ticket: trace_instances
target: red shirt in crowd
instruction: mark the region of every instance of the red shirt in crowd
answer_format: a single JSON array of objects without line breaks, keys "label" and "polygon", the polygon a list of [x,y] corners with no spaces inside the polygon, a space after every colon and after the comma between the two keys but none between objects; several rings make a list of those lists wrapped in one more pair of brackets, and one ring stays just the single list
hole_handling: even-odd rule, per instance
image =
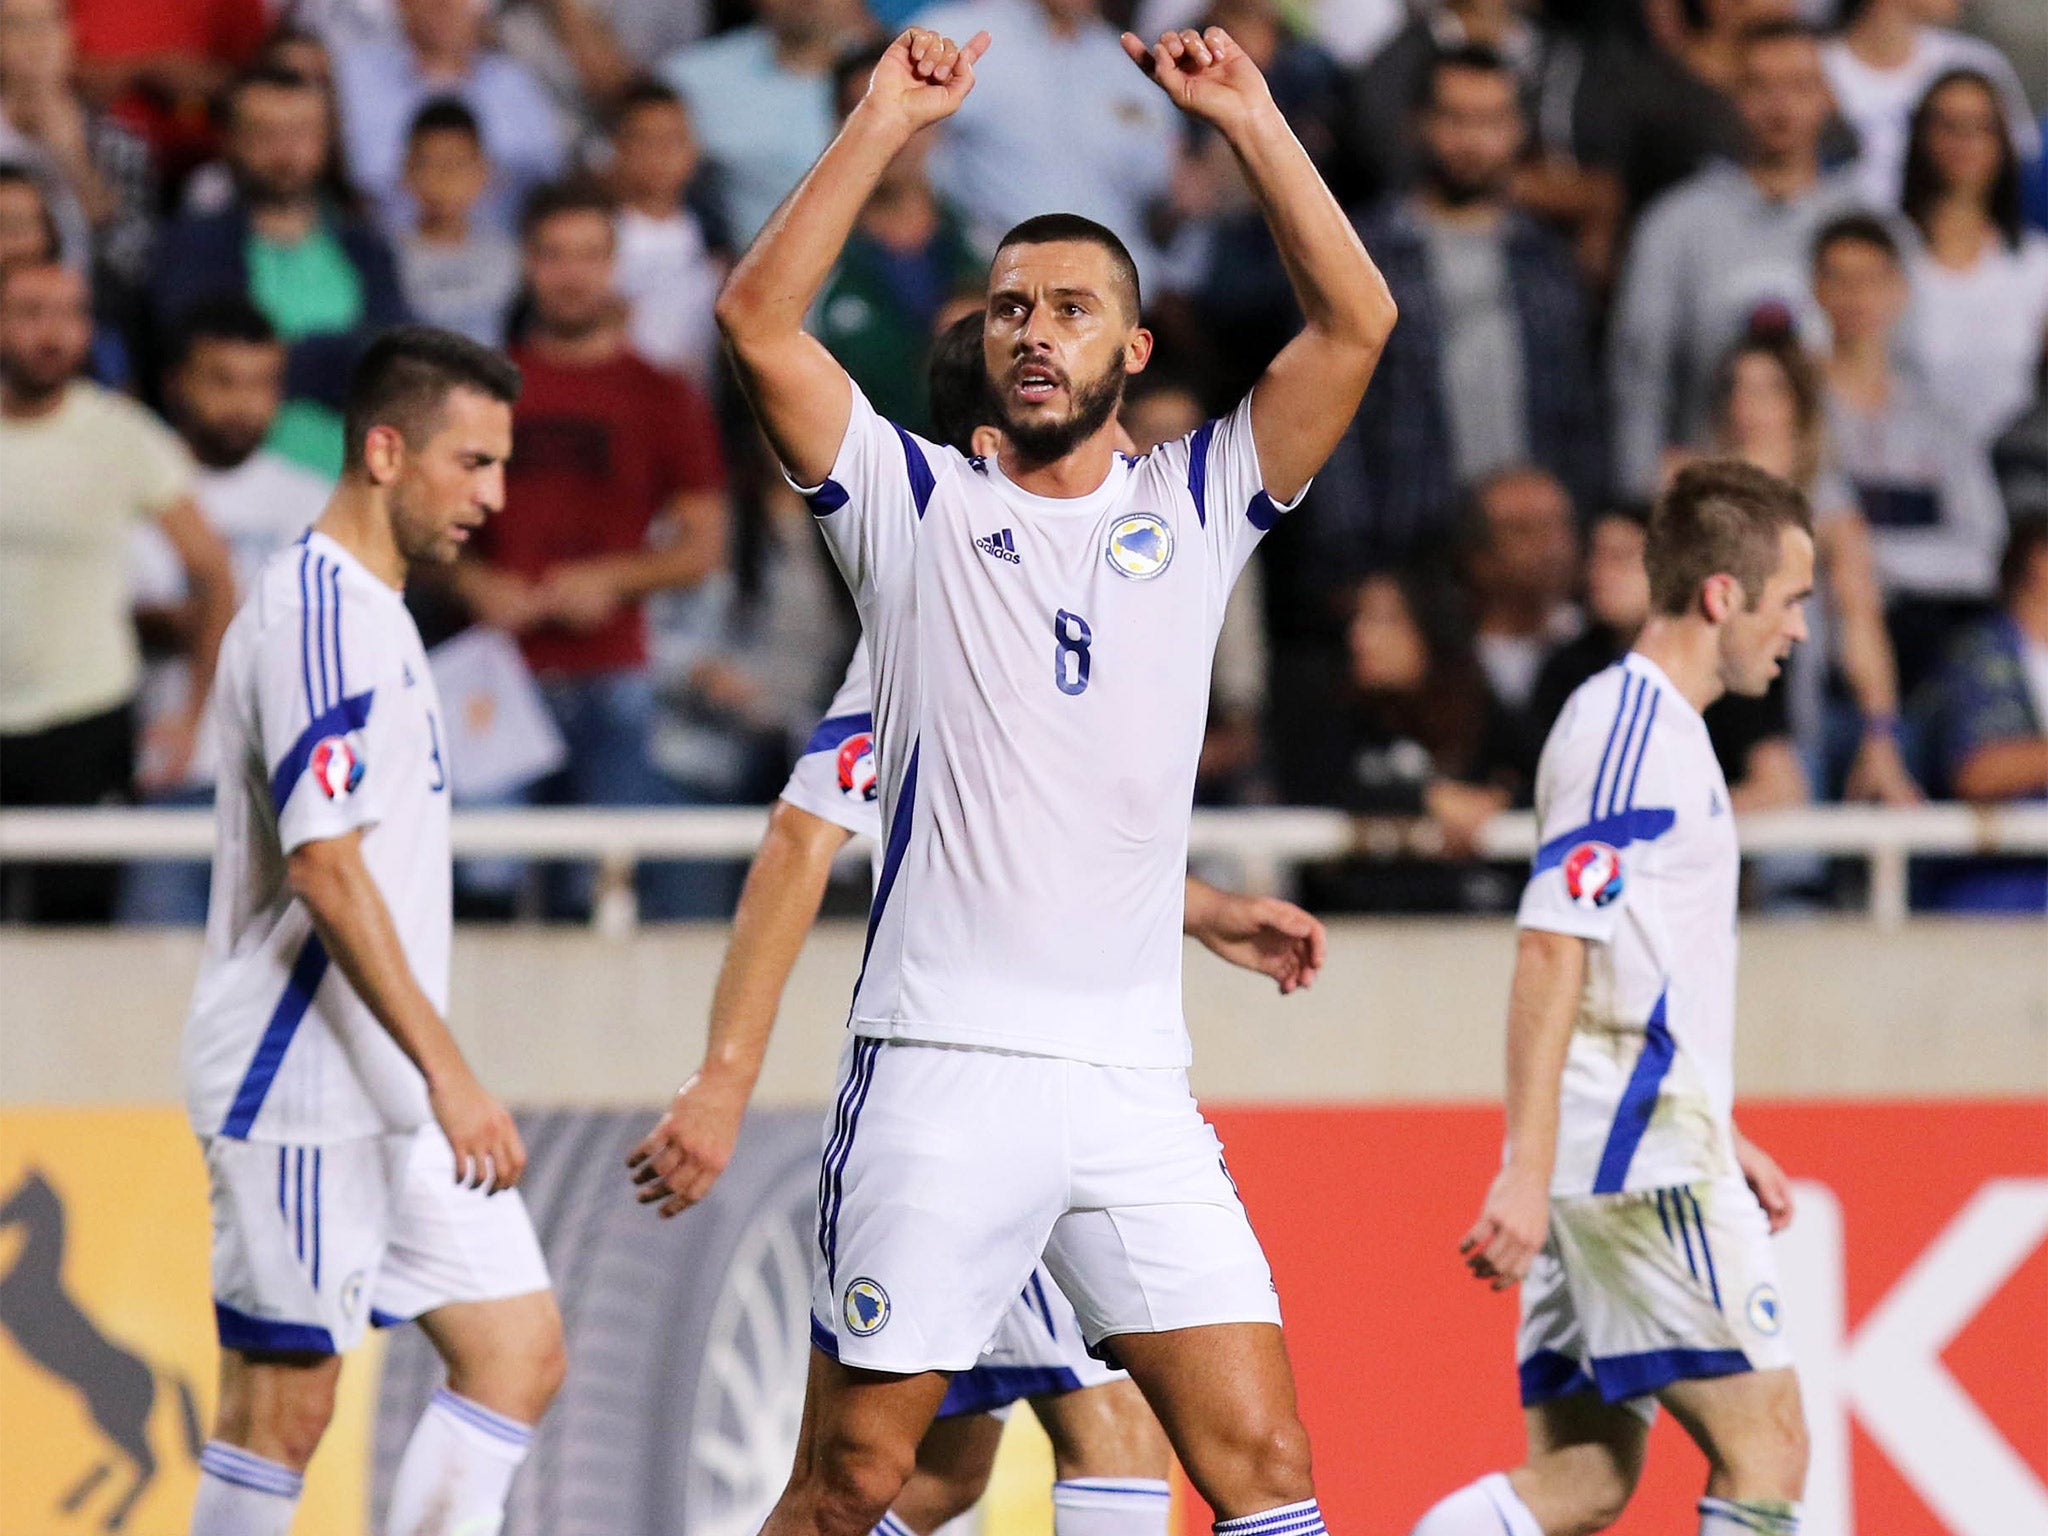
[{"label": "red shirt in crowd", "polygon": [[[492,565],[536,580],[563,563],[639,551],[646,546],[649,527],[678,493],[718,491],[726,477],[715,420],[706,400],[686,379],[660,370],[627,351],[602,364],[569,366],[520,347],[512,352],[525,378],[514,416],[514,452],[508,468],[505,509],[482,530],[480,552]],[[645,666],[648,654],[643,606],[635,601],[594,631],[545,626],[521,636],[526,659],[535,672],[577,675]]]},{"label": "red shirt in crowd", "polygon": [[[270,25],[263,0],[70,0],[69,14],[80,59],[109,62],[172,56],[198,58],[239,68],[253,59]],[[117,116],[150,139],[161,160],[160,169],[173,175],[215,148],[208,101],[198,97],[175,101],[136,89],[112,103]]]}]

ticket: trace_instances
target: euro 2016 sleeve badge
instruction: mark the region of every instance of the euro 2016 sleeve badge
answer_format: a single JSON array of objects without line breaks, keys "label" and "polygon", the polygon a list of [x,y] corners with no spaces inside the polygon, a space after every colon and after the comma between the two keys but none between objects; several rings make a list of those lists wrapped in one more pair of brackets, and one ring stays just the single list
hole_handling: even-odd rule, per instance
[{"label": "euro 2016 sleeve badge", "polygon": [[1621,895],[1624,885],[1621,856],[1617,849],[1603,842],[1589,841],[1577,845],[1566,855],[1562,867],[1567,892],[1575,903],[1586,908],[1605,908]]},{"label": "euro 2016 sleeve badge", "polygon": [[353,793],[361,783],[366,771],[363,760],[345,736],[335,735],[324,738],[316,744],[310,756],[309,767],[315,782],[329,800],[338,799]]},{"label": "euro 2016 sleeve badge", "polygon": [[863,1277],[851,1281],[846,1288],[843,1304],[843,1317],[848,1331],[855,1336],[866,1337],[879,1331],[888,1321],[891,1309],[890,1299],[881,1285],[871,1279]]},{"label": "euro 2016 sleeve badge", "polygon": [[1112,525],[1105,547],[1105,558],[1120,574],[1134,580],[1149,580],[1163,573],[1171,562],[1174,552],[1174,537],[1170,524],[1150,511],[1128,514]]}]

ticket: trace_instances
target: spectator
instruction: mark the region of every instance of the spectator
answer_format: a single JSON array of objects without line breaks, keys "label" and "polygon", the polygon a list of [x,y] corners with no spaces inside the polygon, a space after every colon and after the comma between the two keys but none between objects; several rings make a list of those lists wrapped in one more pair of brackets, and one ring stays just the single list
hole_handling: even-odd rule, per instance
[{"label": "spectator", "polygon": [[1308,773],[1290,787],[1290,800],[1336,806],[1365,817],[1415,825],[1385,828],[1384,842],[1407,856],[1366,864],[1355,860],[1306,872],[1314,905],[1372,911],[1501,911],[1515,899],[1516,879],[1492,867],[1468,862],[1488,820],[1526,794],[1518,726],[1489,689],[1455,593],[1438,590],[1417,572],[1367,575],[1351,592],[1346,637],[1347,676],[1322,712]]},{"label": "spectator", "polygon": [[627,87],[613,117],[611,179],[619,203],[617,273],[620,294],[629,304],[628,335],[635,352],[657,366],[688,375],[701,388],[710,388],[719,364],[719,341],[712,310],[726,268],[713,253],[700,216],[684,202],[684,193],[696,177],[701,158],[687,108],[669,86],[644,77]]},{"label": "spectator", "polygon": [[1855,169],[1861,198],[1875,209],[1899,207],[1909,122],[1933,82],[1952,71],[1967,70],[1986,79],[1996,108],[2005,112],[2010,137],[2021,147],[2022,159],[2040,154],[2040,136],[2018,76],[1994,44],[1941,25],[1957,20],[1961,0],[1862,0],[1840,36],[1824,45],[1824,64],[1838,109],[1858,138],[1859,156]]},{"label": "spectator", "polygon": [[[256,63],[298,75],[317,87],[327,103],[327,152],[320,183],[320,195],[335,209],[354,215],[362,213],[362,200],[348,174],[339,126],[339,107],[334,90],[331,53],[318,35],[290,26],[280,26],[266,41]],[[186,181],[178,202],[186,214],[217,213],[232,205],[237,195],[232,167],[223,159],[214,159],[197,168]]]},{"label": "spectator", "polygon": [[[1731,454],[1800,486],[1813,508],[1818,569],[1827,602],[1810,611],[1811,642],[1795,650],[1785,686],[1794,732],[1821,782],[1852,798],[1911,805],[1921,798],[1902,753],[1896,665],[1886,629],[1870,534],[1849,485],[1826,459],[1823,386],[1812,362],[1792,338],[1765,336],[1738,342],[1722,364],[1713,398],[1715,451]],[[1854,714],[1845,731],[1836,728],[1826,702],[1830,666],[1838,667]],[[1835,743],[1845,733],[1855,745],[1845,749]]]},{"label": "spectator", "polygon": [[[45,184],[29,170],[17,165],[0,163],[0,268],[19,260],[62,261],[79,271],[82,264],[67,260],[57,221],[45,191]],[[130,356],[126,341],[117,325],[96,319],[86,371],[88,377],[111,388],[126,388],[131,377]]]},{"label": "spectator", "polygon": [[216,138],[208,106],[236,72],[251,63],[260,48],[269,20],[261,0],[68,0],[78,56],[77,79],[87,102],[111,110],[117,119],[143,135],[154,149],[159,174],[174,187],[192,167],[211,156]]},{"label": "spectator", "polygon": [[[969,245],[959,218],[935,196],[925,170],[932,137],[918,134],[890,162],[865,206],[818,306],[818,337],[847,370],[879,413],[921,433],[931,431],[925,363],[942,310],[965,294],[979,298],[986,286],[988,262]],[[837,105],[842,117],[858,104],[882,50],[876,47],[849,54],[835,69]]]},{"label": "spectator", "polygon": [[2029,407],[2048,332],[2048,236],[2025,228],[2020,215],[2017,157],[1990,80],[1972,71],[1953,71],[1938,78],[1914,112],[1906,156],[1902,207],[1922,242],[1910,265],[1916,299],[1913,344],[1929,385],[1978,443],[1988,444]]},{"label": "spectator", "polygon": [[[543,799],[586,805],[660,804],[675,798],[650,761],[649,738],[655,704],[643,604],[652,593],[700,582],[723,562],[727,514],[716,425],[702,396],[681,377],[662,373],[630,352],[615,297],[612,205],[596,190],[570,185],[543,188],[529,201],[522,228],[525,277],[531,300],[531,328],[512,352],[526,379],[514,419],[519,451],[508,467],[505,510],[478,536],[477,557],[458,567],[458,589],[477,618],[517,635],[567,746],[568,765],[540,791]],[[676,915],[672,889],[658,866],[643,867],[642,895],[650,915]],[[581,904],[582,892],[557,892],[550,904],[558,913]]]},{"label": "spectator", "polygon": [[475,214],[491,175],[476,117],[460,99],[442,96],[424,105],[409,128],[404,185],[419,213],[413,228],[397,237],[396,252],[406,305],[419,320],[459,332],[486,346],[501,346],[504,340],[507,315],[519,287],[520,265],[517,245],[498,229],[481,225]]},{"label": "spectator", "polygon": [[[1578,551],[1572,502],[1564,485],[1538,466],[1503,469],[1481,482],[1472,493],[1463,540],[1464,573],[1471,591],[1475,651],[1493,696],[1519,721],[1526,721],[1543,661],[1550,651],[1578,633],[1583,619],[1571,597],[1576,583]],[[1525,744],[1530,749],[1541,744],[1538,736]]]},{"label": "spectator", "polygon": [[551,92],[559,113],[569,120],[607,119],[651,64],[699,41],[709,29],[715,10],[730,9],[710,0],[515,0],[500,13],[496,29],[500,44]]},{"label": "spectator", "polygon": [[735,251],[744,249],[821,153],[834,132],[832,66],[843,50],[861,41],[867,23],[858,0],[756,0],[757,21],[669,56],[660,72],[686,103],[705,155],[715,173],[715,203],[723,233]]},{"label": "spectator", "polygon": [[1397,199],[1361,220],[1360,230],[1403,311],[1354,426],[1361,473],[1355,486],[1331,484],[1318,515],[1340,517],[1367,547],[1398,557],[1455,515],[1459,490],[1514,465],[1541,463],[1580,504],[1595,505],[1603,492],[1605,460],[1587,304],[1569,252],[1562,241],[1511,206],[1507,191],[1524,132],[1511,75],[1495,54],[1468,48],[1439,58],[1424,120],[1425,178],[1417,193]]},{"label": "spectator", "polygon": [[[1163,270],[1152,222],[1165,203],[1176,161],[1179,130],[1172,104],[1125,57],[1115,29],[1101,18],[1098,0],[973,0],[921,12],[918,23],[963,40],[984,29],[1001,40],[975,67],[976,89],[942,127],[931,169],[940,194],[966,217],[975,243],[990,250],[1008,228],[1027,217],[1055,208],[1091,217],[1115,231],[1130,249],[1146,292],[1160,288]],[[1046,111],[1058,103],[1058,132],[1047,132]]]},{"label": "spectator", "polygon": [[251,298],[289,345],[286,398],[267,445],[319,475],[338,476],[342,455],[341,405],[349,370],[371,334],[408,318],[392,253],[372,228],[322,199],[320,188],[329,157],[328,101],[315,84],[273,66],[262,66],[240,79],[227,98],[227,154],[237,190],[237,202],[216,214],[185,216],[165,226],[154,266],[151,307],[158,334],[173,335],[184,312],[202,299],[238,294]]},{"label": "spectator", "polygon": [[485,9],[474,0],[396,0],[401,29],[396,36],[347,44],[335,49],[333,63],[342,134],[352,175],[377,206],[379,220],[390,235],[412,227],[418,211],[402,182],[409,126],[425,103],[442,95],[460,98],[476,117],[493,174],[478,213],[484,224],[509,232],[526,192],[560,172],[565,156],[561,131],[547,94],[521,64],[484,44]]},{"label": "spectator", "polygon": [[[140,668],[126,591],[128,540],[133,526],[153,518],[169,539],[194,594],[193,699],[145,744],[157,783],[181,778],[194,751],[201,704],[233,602],[228,554],[192,502],[190,462],[171,434],[137,405],[80,378],[92,331],[85,279],[55,261],[25,260],[0,269],[0,515],[0,806],[85,805],[128,799],[135,773],[134,699]],[[9,866],[0,873],[0,908],[11,919],[103,923],[111,917],[117,871],[110,868]]]},{"label": "spectator", "polygon": [[[171,422],[199,467],[192,491],[199,513],[230,550],[236,597],[248,592],[265,562],[297,539],[322,511],[330,483],[262,446],[283,400],[287,351],[268,320],[243,297],[204,302],[188,313],[166,367],[165,394]],[[144,638],[156,637],[158,657],[146,664],[136,705],[145,740],[195,707],[190,650],[196,605],[173,547],[158,527],[138,526],[130,548],[130,594]],[[122,921],[194,924],[205,920],[208,865],[154,862],[129,866],[122,879]],[[182,776],[156,775],[155,803],[186,806],[210,804],[217,766],[207,732],[201,730],[199,746]]]},{"label": "spectator", "polygon": [[149,248],[156,193],[149,148],[145,140],[104,113],[88,110],[73,87],[74,48],[63,0],[0,0],[0,156],[31,160],[60,183],[77,205],[77,228],[66,237],[67,253],[80,261],[92,259],[96,280],[132,293],[142,279]]},{"label": "spectator", "polygon": [[1751,141],[1744,164],[1711,166],[1659,199],[1644,215],[1625,265],[1612,323],[1610,370],[1616,484],[1627,495],[1647,500],[1658,482],[1660,456],[1668,446],[1699,441],[1706,431],[1714,371],[1724,353],[1760,318],[1803,319],[1810,308],[1808,274],[1813,233],[1854,201],[1853,184],[1843,176],[1822,176],[1817,146],[1831,107],[1815,40],[1795,23],[1779,22],[1757,26],[1744,35],[1736,100]]},{"label": "spectator", "polygon": [[[1596,517],[1588,533],[1584,577],[1586,628],[1549,655],[1539,676],[1530,712],[1531,740],[1545,738],[1572,693],[1585,681],[1620,660],[1632,646],[1650,611],[1650,591],[1645,563],[1646,521],[1638,511],[1615,509]],[[1726,694],[1706,711],[1705,721],[1737,813],[1797,805],[1807,801],[1806,779],[1790,731],[1782,685],[1759,699]]]},{"label": "spectator", "polygon": [[1898,245],[1886,225],[1871,215],[1850,214],[1832,222],[1821,231],[1814,252],[1814,294],[1829,323],[1831,347],[1824,374],[1828,435],[1838,465],[1852,485],[1868,526],[1899,670],[1901,695],[1908,697],[1937,660],[1947,632],[1985,607],[1993,591],[2006,520],[1987,454],[1893,358],[1893,341],[1910,296]]},{"label": "spectator", "polygon": [[[1927,703],[1939,780],[1958,798],[1985,805],[2048,799],[2048,519],[2028,517],[2015,523],[2000,570],[2001,613],[1963,634]],[[2036,860],[1981,860],[1942,869],[1933,878],[1935,904],[1949,908],[2040,912],[2048,908],[2048,862]]]}]

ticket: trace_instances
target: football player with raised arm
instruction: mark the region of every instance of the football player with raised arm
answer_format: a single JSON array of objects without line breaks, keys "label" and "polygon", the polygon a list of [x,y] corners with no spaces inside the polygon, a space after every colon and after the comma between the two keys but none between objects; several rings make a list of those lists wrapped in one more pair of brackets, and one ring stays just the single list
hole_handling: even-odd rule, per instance
[{"label": "football player with raised arm", "polygon": [[1799,490],[1738,460],[1708,460],[1682,470],[1653,511],[1646,551],[1653,612],[1628,656],[1575,691],[1546,741],[1536,782],[1540,845],[1519,913],[1519,944],[1507,1020],[1507,1133],[1503,1164],[1461,1249],[1473,1273],[1497,1288],[1522,1284],[1518,1360],[1528,1459],[1451,1494],[1423,1517],[1413,1536],[1557,1536],[1601,1530],[1620,1516],[1638,1480],[1657,1404],[1667,1407],[1709,1461],[1699,1536],[1797,1536],[1808,1452],[1800,1396],[1785,1338],[1770,1235],[1792,1220],[1791,1186],[1775,1162],[1740,1134],[1732,1117],[1739,847],[1727,788],[1701,715],[1722,694],[1762,696],[1806,631],[1802,608],[1814,585],[1811,512]]},{"label": "football player with raised arm", "polygon": [[1220,28],[1123,44],[1136,67],[1231,146],[1272,230],[1306,323],[1235,411],[1139,459],[1116,452],[1114,416],[1125,379],[1150,357],[1134,266],[1115,233],[1069,214],[1031,219],[1000,241],[988,283],[983,351],[1003,443],[993,456],[969,458],[881,419],[803,323],[881,172],[914,133],[952,113],[969,92],[986,33],[964,45],[913,27],[891,45],[841,132],[742,259],[719,302],[718,319],[757,417],[855,596],[870,662],[884,851],[821,1175],[815,1349],[797,1465],[765,1528],[770,1536],[865,1536],[890,1508],[954,1373],[970,1369],[1043,1255],[1093,1349],[1131,1372],[1225,1536],[1315,1536],[1322,1531],[1271,1274],[1185,1076],[1190,1051],[1179,999],[1188,822],[1215,641],[1230,588],[1261,534],[1296,502],[1352,418],[1395,318],[1389,292],[1248,58]]},{"label": "football player with raised arm", "polygon": [[394,1478],[385,1529],[391,1536],[497,1532],[511,1483],[564,1371],[562,1328],[541,1250],[518,1192],[526,1154],[511,1117],[474,1077],[446,1025],[452,928],[450,818],[445,725],[420,637],[402,597],[410,569],[452,562],[471,533],[502,506],[519,372],[500,355],[455,334],[416,326],[385,333],[369,346],[348,384],[344,473],[310,532],[267,564],[223,640],[212,699],[220,772],[207,943],[182,1043],[186,1104],[209,1171],[213,1228],[213,1295],[222,1355],[218,1426],[201,1456],[194,1536],[286,1536],[308,1464],[331,1418],[342,1357],[371,1325],[417,1320],[449,1370],[414,1432]]},{"label": "football player with raised arm", "polygon": [[[742,894],[716,992],[705,1058],[655,1130],[631,1157],[643,1200],[670,1217],[704,1197],[730,1159],[789,973],[819,906],[833,859],[852,836],[882,843],[874,762],[871,686],[865,647],[857,647],[846,676],[780,795]],[[1009,1408],[1027,1399],[1052,1441],[1055,1536],[1165,1536],[1170,1510],[1170,1452],[1156,1420],[1129,1378],[1088,1355],[1073,1310],[1041,1264],[1011,1306],[981,1362],[955,1377],[918,1451],[917,1468],[876,1530],[883,1536],[926,1536],[976,1504],[987,1485]],[[1184,928],[1222,959],[1272,977],[1284,994],[1312,984],[1325,958],[1326,934],[1319,920],[1287,902],[1225,893],[1189,877]],[[936,341],[930,372],[934,414],[948,443],[964,453],[994,452],[1001,435],[974,409],[982,394],[982,316],[977,312],[955,323]]]}]

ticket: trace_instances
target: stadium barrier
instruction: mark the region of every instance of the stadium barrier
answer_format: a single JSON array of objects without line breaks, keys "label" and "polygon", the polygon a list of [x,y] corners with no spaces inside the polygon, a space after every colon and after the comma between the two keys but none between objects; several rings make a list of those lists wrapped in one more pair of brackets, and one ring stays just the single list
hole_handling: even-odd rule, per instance
[{"label": "stadium barrier", "polygon": [[[456,856],[593,860],[600,868],[593,922],[610,933],[635,925],[632,873],[639,862],[656,859],[748,859],[766,822],[766,808],[662,810],[581,808],[457,811],[453,831]],[[1895,929],[1908,915],[1907,861],[1916,856],[1957,857],[1991,854],[2048,854],[2048,804],[1977,806],[1950,803],[1903,808],[1833,805],[1753,814],[1739,819],[1744,857],[1800,853],[1859,859],[1869,864],[1869,914],[1878,924]],[[1191,834],[1191,859],[1231,867],[1239,888],[1274,891],[1293,864],[1356,855],[1368,857],[1440,851],[1435,830],[1429,823],[1355,818],[1339,811],[1294,807],[1195,811]],[[212,817],[207,811],[97,808],[0,811],[0,862],[33,860],[103,862],[204,858],[212,851]],[[1482,831],[1479,852],[1489,858],[1522,859],[1535,852],[1535,817],[1524,811],[1496,816]]]}]

